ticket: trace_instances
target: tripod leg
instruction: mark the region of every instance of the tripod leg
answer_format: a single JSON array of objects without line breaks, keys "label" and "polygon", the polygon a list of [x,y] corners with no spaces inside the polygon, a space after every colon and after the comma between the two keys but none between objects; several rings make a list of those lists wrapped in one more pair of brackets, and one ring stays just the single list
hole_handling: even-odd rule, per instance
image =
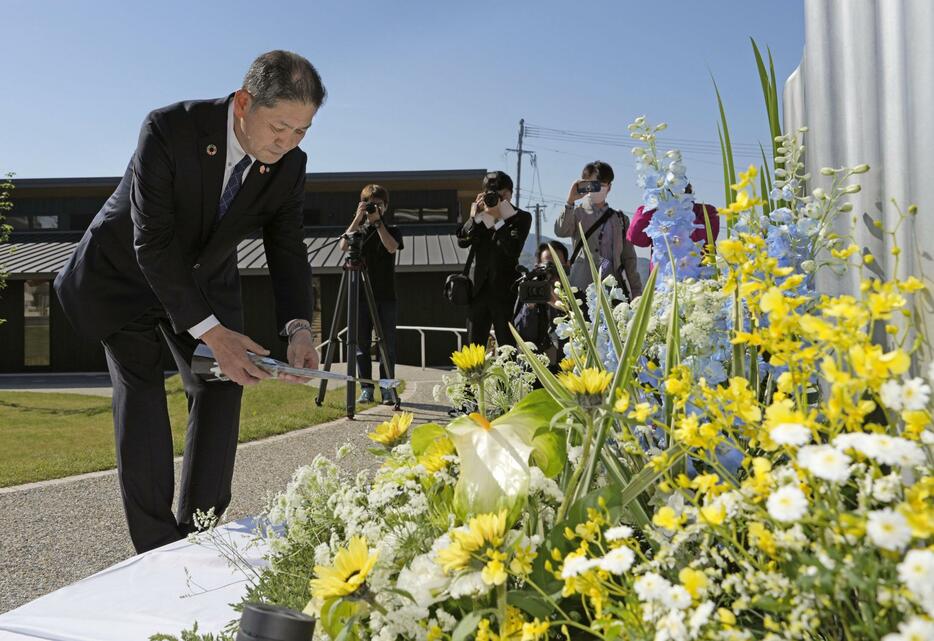
[{"label": "tripod leg", "polygon": [[[330,371],[334,356],[337,343],[339,328],[338,322],[341,317],[341,313],[345,302],[344,295],[347,285],[347,273],[344,272],[341,278],[333,316],[329,332],[327,348],[322,369],[326,371]],[[321,379],[319,386],[319,391],[316,400],[316,406],[322,406],[324,397],[326,393],[327,379]]]},{"label": "tripod leg", "polygon": [[[376,308],[376,303],[374,294],[372,288],[368,271],[366,269],[362,272],[364,289],[368,305],[370,317],[376,334],[381,363],[384,367],[388,376],[394,379],[394,368],[395,364],[389,359],[384,332]],[[399,409],[401,405],[401,401],[395,388],[391,388],[394,401],[394,409]]]},{"label": "tripod leg", "polygon": [[358,343],[357,328],[357,319],[359,303],[359,285],[360,271],[353,269],[345,271],[348,276],[347,301],[348,352],[347,361],[347,374],[350,378],[347,383],[346,406],[348,418],[353,418],[355,411],[355,402],[356,384],[354,379],[356,375],[356,348]]}]

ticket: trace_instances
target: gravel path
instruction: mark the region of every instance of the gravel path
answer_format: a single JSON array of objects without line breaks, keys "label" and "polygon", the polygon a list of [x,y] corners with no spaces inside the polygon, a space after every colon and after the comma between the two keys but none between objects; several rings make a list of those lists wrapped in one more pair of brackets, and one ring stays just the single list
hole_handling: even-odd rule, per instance
[{"label": "gravel path", "polygon": [[[125,522],[115,471],[106,471],[54,481],[0,489],[0,613],[104,569],[134,554]],[[357,445],[354,452],[341,460],[341,466],[351,473],[369,466],[376,461],[367,451],[366,433],[392,413],[392,407],[378,406],[350,420],[345,418],[267,439],[244,444],[239,447],[233,482],[233,500],[227,512],[227,518],[235,519],[259,513],[270,495],[284,488],[296,468],[311,461],[318,453],[333,457],[337,448],[348,442]],[[432,388],[440,379],[441,371],[400,366],[396,375],[407,380],[402,409],[415,413],[415,424],[430,421],[445,423],[447,410],[432,400]],[[180,461],[176,461],[176,483],[180,473]]]}]

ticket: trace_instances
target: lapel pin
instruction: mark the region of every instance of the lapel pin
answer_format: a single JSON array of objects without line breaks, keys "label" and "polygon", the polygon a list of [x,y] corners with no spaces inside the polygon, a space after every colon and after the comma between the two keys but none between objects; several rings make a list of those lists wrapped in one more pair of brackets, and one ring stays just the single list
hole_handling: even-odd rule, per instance
[{"label": "lapel pin", "polygon": [[206,153],[210,156],[215,156],[217,152],[217,146],[214,144],[208,144],[206,148]]},{"label": "lapel pin", "polygon": [[266,166],[264,165],[260,165],[259,169],[259,173],[261,174],[265,174],[268,170]]}]

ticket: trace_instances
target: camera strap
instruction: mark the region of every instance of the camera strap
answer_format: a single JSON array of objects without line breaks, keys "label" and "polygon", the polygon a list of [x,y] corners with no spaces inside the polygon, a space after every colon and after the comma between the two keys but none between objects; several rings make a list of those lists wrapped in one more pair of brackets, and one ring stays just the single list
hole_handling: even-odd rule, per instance
[{"label": "camera strap", "polygon": [[572,265],[582,249],[583,245],[595,231],[601,227],[609,218],[612,214],[617,213],[613,209],[608,207],[607,209],[594,224],[592,224],[586,232],[583,239],[579,239],[568,263]]},{"label": "camera strap", "polygon": [[472,243],[469,250],[467,259],[462,273],[464,276],[469,277],[470,266],[471,266],[474,255],[474,250],[475,248],[473,243]]}]

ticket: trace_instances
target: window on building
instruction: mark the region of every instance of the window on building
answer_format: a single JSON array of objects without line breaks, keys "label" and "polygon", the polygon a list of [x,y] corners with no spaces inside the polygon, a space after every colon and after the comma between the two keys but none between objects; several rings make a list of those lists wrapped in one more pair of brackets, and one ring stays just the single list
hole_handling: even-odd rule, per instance
[{"label": "window on building", "polygon": [[50,282],[46,280],[27,280],[24,285],[24,366],[50,366]]}]

